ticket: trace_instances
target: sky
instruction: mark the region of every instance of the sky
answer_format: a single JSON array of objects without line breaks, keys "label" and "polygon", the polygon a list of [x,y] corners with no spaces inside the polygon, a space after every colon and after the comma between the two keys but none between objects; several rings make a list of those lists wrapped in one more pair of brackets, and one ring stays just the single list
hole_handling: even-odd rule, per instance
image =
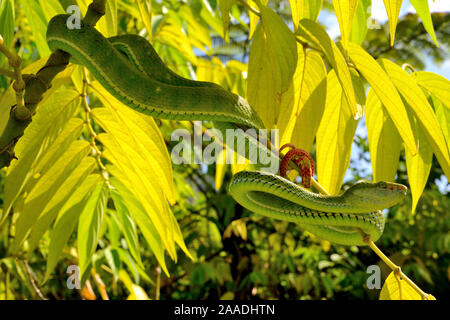
[{"label": "sky", "polygon": [[[340,35],[339,27],[336,16],[323,10],[319,17],[319,21],[327,27],[327,32],[333,39]],[[372,0],[372,17],[383,25],[388,19],[387,14],[382,0]],[[439,66],[435,65],[429,60],[426,63],[426,71],[434,72],[443,76],[448,79],[450,79],[450,57]],[[430,12],[450,12],[450,0],[428,0]],[[409,1],[403,1],[400,13],[400,17],[408,13],[415,13],[415,10]]]}]

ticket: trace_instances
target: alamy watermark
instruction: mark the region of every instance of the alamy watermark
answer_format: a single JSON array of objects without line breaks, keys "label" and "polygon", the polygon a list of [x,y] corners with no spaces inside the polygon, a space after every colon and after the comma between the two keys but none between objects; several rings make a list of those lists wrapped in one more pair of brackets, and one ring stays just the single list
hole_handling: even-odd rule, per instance
[{"label": "alamy watermark", "polygon": [[367,273],[370,274],[366,282],[367,288],[372,290],[373,289],[377,289],[377,290],[381,289],[381,274],[380,267],[377,265],[371,265],[367,267]]}]

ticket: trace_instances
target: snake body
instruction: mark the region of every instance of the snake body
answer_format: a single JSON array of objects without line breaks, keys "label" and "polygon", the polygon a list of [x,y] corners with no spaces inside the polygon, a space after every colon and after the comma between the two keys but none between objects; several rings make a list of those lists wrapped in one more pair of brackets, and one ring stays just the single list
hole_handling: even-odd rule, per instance
[{"label": "snake body", "polygon": [[[144,38],[136,35],[126,35],[106,38],[91,26],[82,25],[80,29],[68,29],[66,23],[69,15],[57,15],[49,23],[47,33],[47,42],[52,51],[62,50],[70,54],[74,62],[85,66],[112,95],[125,104],[139,112],[160,118],[178,120],[206,120],[214,122],[215,126],[223,131],[228,128],[241,129],[263,129],[264,125],[258,116],[245,99],[227,91],[213,83],[189,80],[179,76],[166,67],[153,48]],[[398,184],[385,182],[373,183],[363,182],[355,184],[339,196],[325,196],[313,193],[275,174],[269,174],[258,171],[241,171],[234,175],[230,184],[229,191],[236,201],[248,209],[262,215],[278,219],[299,223],[307,230],[320,237],[339,244],[348,245],[365,245],[361,233],[368,235],[374,242],[380,237],[384,229],[385,219],[380,210],[391,206],[402,200],[406,193],[406,187]]]}]

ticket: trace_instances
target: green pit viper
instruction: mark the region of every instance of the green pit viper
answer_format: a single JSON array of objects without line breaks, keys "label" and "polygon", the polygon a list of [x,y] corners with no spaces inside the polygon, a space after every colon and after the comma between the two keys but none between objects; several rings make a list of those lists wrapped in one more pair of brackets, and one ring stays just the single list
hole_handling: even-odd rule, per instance
[{"label": "green pit viper", "polygon": [[[250,128],[259,129],[265,128],[262,121],[245,99],[234,94],[213,83],[189,80],[179,76],[166,67],[149,42],[137,35],[126,35],[106,38],[91,26],[83,25],[78,29],[68,29],[66,22],[69,15],[57,15],[49,23],[47,33],[47,42],[52,51],[63,50],[71,55],[72,62],[85,66],[112,95],[125,104],[139,112],[159,118],[178,120],[203,120],[212,121],[217,128],[222,131],[227,128],[244,129]],[[356,183],[339,196],[327,196],[314,193],[278,175],[265,173],[258,171],[242,171],[234,174],[228,191],[239,204],[256,213],[272,218],[299,223],[305,229],[321,238],[343,245],[367,245],[363,240],[362,232],[376,242],[384,230],[385,218],[380,210],[392,206],[402,200],[406,194],[407,188],[400,184],[384,182],[371,183],[363,182]]]}]

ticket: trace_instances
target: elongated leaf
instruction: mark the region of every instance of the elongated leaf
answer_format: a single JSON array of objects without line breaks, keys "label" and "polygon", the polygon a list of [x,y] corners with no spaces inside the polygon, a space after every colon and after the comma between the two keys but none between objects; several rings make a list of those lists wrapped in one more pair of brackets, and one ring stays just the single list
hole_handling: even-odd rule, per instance
[{"label": "elongated leaf", "polygon": [[229,43],[229,36],[228,32],[230,21],[230,10],[232,6],[236,3],[236,0],[219,0],[219,10],[220,8],[223,23],[224,37],[225,41]]},{"label": "elongated leaf", "polygon": [[372,0],[359,0],[358,3],[352,25],[350,35],[350,41],[359,45],[361,45],[364,40],[368,30],[368,21],[371,17],[371,8]]},{"label": "elongated leaf", "polygon": [[71,146],[68,152],[61,156],[47,172],[41,176],[36,175],[32,178],[39,179],[32,190],[26,196],[23,211],[18,213],[18,218],[16,224],[16,233],[13,245],[13,251],[16,252],[20,249],[20,246],[29,232],[31,228],[50,200],[60,189],[64,183],[73,172],[77,166],[88,153],[90,149],[89,143],[85,141],[75,141]]},{"label": "elongated leaf", "polygon": [[144,24],[147,31],[151,39],[152,33],[152,1],[150,0],[137,0],[137,4],[138,6],[141,19]]},{"label": "elongated leaf", "polygon": [[447,147],[450,151],[450,108],[446,108],[440,100],[433,95],[430,95],[429,100],[434,109],[441,128],[445,138],[447,145]]},{"label": "elongated leaf", "polygon": [[38,50],[40,57],[43,58],[51,54],[51,52],[47,44],[46,39],[47,24],[48,22],[45,16],[43,8],[40,5],[39,1],[33,0],[22,0],[21,3],[29,24],[34,37],[34,41]]},{"label": "elongated leaf", "polygon": [[[75,91],[69,91],[61,91],[56,94],[46,103],[40,106],[32,122],[25,131],[24,136],[20,139],[15,148],[15,151],[19,160],[12,162],[11,166],[9,167],[5,183],[4,206],[4,214],[2,220],[6,217],[14,202],[33,175],[39,172],[33,172],[32,167],[39,163],[49,149],[57,138],[72,137],[75,139],[77,129],[80,133],[82,123],[78,122],[78,126],[73,126],[74,130],[69,126],[65,135],[60,135],[72,116],[79,104],[78,95]],[[75,134],[71,134],[73,130]]]},{"label": "elongated leaf", "polygon": [[295,31],[297,28],[300,20],[306,18],[316,22],[323,4],[323,0],[307,0],[309,1],[301,0],[289,0],[291,10],[292,20],[294,25]]},{"label": "elongated leaf", "polygon": [[394,181],[398,166],[402,142],[397,130],[389,115],[372,89],[369,89],[366,105],[366,122],[373,175],[373,181]]},{"label": "elongated leaf", "polygon": [[383,0],[386,10],[389,22],[390,40],[390,45],[392,46],[394,45],[395,33],[400,10],[402,4],[402,0]]},{"label": "elongated leaf", "polygon": [[430,72],[422,71],[418,71],[420,72],[415,72],[410,75],[416,80],[416,81],[419,86],[425,89],[431,93],[435,96],[450,110],[450,81],[440,75]]},{"label": "elongated leaf", "polygon": [[[164,251],[164,246],[160,236],[141,203],[136,198],[125,185],[121,183],[118,179],[111,178],[111,183],[120,195],[126,207],[136,222],[137,226],[138,226],[161,267],[168,276],[169,273],[165,264]],[[115,172],[116,170],[111,167],[108,169],[116,176],[120,176],[121,173]]]},{"label": "elongated leaf", "polygon": [[[248,12],[249,16],[249,20],[250,27],[249,36],[250,40],[253,36],[257,25],[259,20],[259,16],[253,13],[249,10]],[[254,8],[258,8],[256,1],[252,0],[248,0],[247,2],[250,6]],[[266,5],[268,2],[268,0],[261,0],[259,1],[262,5]]]},{"label": "elongated leaf", "polygon": [[389,114],[390,117],[396,126],[399,133],[407,148],[410,150],[413,155],[417,153],[417,147],[412,130],[411,125],[406,119],[408,119],[407,112],[398,92],[397,91],[392,82],[378,63],[363,49],[355,44],[349,42],[348,52],[350,57],[356,68],[369,83]]},{"label": "elongated leaf", "polygon": [[47,24],[50,20],[50,19],[56,15],[65,13],[65,11],[58,0],[38,0],[44,14]]},{"label": "elongated leaf", "polygon": [[[7,48],[12,49],[14,34],[15,13],[14,6],[14,0],[4,0],[0,2],[0,35],[3,39],[3,43]],[[4,54],[0,54],[0,67],[5,59],[3,55]]]},{"label": "elongated leaf", "polygon": [[302,19],[296,34],[304,41],[312,44],[321,50],[335,71],[339,81],[343,89],[345,97],[355,119],[362,117],[362,110],[358,110],[350,73],[346,60],[339,49],[324,30],[319,24],[307,19]]},{"label": "elongated leaf", "polygon": [[[422,298],[405,280],[401,280],[395,276],[394,272],[391,272],[386,279],[381,291],[379,299],[382,300],[422,300]],[[431,295],[429,295],[429,300],[437,300]]]},{"label": "elongated leaf", "polygon": [[281,102],[282,96],[288,88],[291,82],[295,71],[297,60],[297,50],[295,37],[280,17],[271,9],[261,5],[261,22],[256,29],[250,52],[249,65],[249,74],[247,91],[249,102],[261,118],[267,128],[272,128],[277,121],[280,111],[279,107]]},{"label": "elongated leaf", "polygon": [[317,162],[317,174],[319,183],[331,194],[337,194],[341,187],[345,174],[350,162],[351,149],[357,123],[346,100],[334,69],[328,73],[327,80],[327,85],[326,104],[324,114],[317,133],[317,144],[316,148]]},{"label": "elongated leaf", "polygon": [[138,163],[138,159],[142,159],[142,169],[147,172],[155,174],[161,182],[161,186],[168,200],[172,205],[174,202],[174,192],[172,170],[170,158],[162,135],[152,117],[139,113],[124,105],[114,98],[102,87],[96,81],[92,84],[96,93],[107,109],[100,108],[93,110],[93,115],[99,122],[105,130],[118,138],[134,149],[140,154],[132,160]]},{"label": "elongated leaf", "polygon": [[117,217],[120,223],[121,228],[126,240],[129,249],[131,254],[135,260],[139,263],[139,265],[143,266],[140,254],[138,237],[135,225],[133,220],[128,209],[124,204],[120,195],[117,191],[113,190],[111,192],[111,196],[114,202],[114,205],[116,209]]},{"label": "elongated leaf", "polygon": [[345,48],[349,41],[351,28],[356,10],[358,2],[358,0],[333,0],[333,4],[334,8],[338,21],[341,33],[342,41]]},{"label": "elongated leaf", "polygon": [[67,179],[55,195],[51,199],[38,219],[33,226],[30,237],[28,250],[31,254],[38,245],[40,239],[50,226],[62,208],[68,200],[77,190],[91,172],[92,172],[96,165],[95,159],[91,157],[88,157],[83,159],[79,165]]},{"label": "elongated leaf", "polygon": [[92,256],[96,249],[103,218],[109,193],[108,187],[103,183],[98,183],[91,195],[79,217],[77,237],[78,253],[80,272],[80,278],[83,280],[90,264]]},{"label": "elongated leaf", "polygon": [[421,19],[425,29],[432,38],[436,45],[438,46],[438,42],[434,31],[432,20],[428,4],[428,1],[420,0],[410,0],[410,2],[415,9]]},{"label": "elongated leaf", "polygon": [[[289,89],[293,94],[288,93],[283,96],[280,114],[279,122],[277,126],[280,130],[281,141],[280,145],[291,142],[299,148],[309,151],[311,151],[315,136],[322,117],[325,106],[326,90],[326,71],[325,66],[321,57],[317,52],[304,50],[299,44],[298,53],[299,59],[293,81]],[[286,100],[286,98],[293,97],[293,99]]]},{"label": "elongated leaf", "polygon": [[98,185],[101,183],[101,176],[96,174],[97,175],[90,175],[75,191],[65,204],[58,216],[51,233],[48,257],[44,282],[48,279],[55,266],[60,258],[62,251],[74,229],[77,224],[77,219],[80,214],[85,208],[91,195],[91,191]]},{"label": "elongated leaf", "polygon": [[419,152],[416,156],[412,156],[409,150],[405,150],[407,171],[412,197],[412,213],[414,213],[417,203],[421,196],[425,187],[431,168],[433,153],[432,149],[428,143],[427,138],[421,125],[417,119],[412,119],[414,131],[418,139]]},{"label": "elongated leaf", "polygon": [[381,65],[387,73],[401,95],[413,112],[425,131],[429,142],[442,168],[447,176],[450,176],[450,154],[447,148],[446,142],[438,121],[432,108],[423,92],[411,77],[400,67],[394,63],[385,59],[381,59],[380,62]]}]

